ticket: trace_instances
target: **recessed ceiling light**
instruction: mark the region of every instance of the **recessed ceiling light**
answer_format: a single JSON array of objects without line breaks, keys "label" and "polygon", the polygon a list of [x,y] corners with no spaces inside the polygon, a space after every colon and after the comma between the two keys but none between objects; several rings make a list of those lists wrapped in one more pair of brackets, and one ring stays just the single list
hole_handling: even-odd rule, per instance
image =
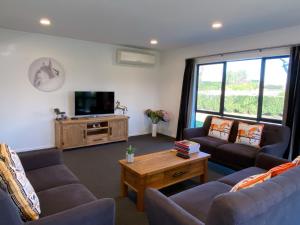
[{"label": "recessed ceiling light", "polygon": [[214,29],[218,29],[222,27],[224,25],[220,22],[214,22],[212,25],[213,30]]},{"label": "recessed ceiling light", "polygon": [[51,25],[51,21],[49,19],[45,18],[41,18],[40,20],[40,24],[46,26],[50,26]]},{"label": "recessed ceiling light", "polygon": [[157,45],[158,44],[158,40],[154,39],[153,38],[150,42],[151,45]]}]

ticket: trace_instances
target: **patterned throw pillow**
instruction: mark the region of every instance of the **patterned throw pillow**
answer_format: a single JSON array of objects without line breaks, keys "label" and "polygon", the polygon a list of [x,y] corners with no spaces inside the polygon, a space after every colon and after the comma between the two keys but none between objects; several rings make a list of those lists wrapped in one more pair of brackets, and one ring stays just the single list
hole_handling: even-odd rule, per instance
[{"label": "patterned throw pillow", "polygon": [[19,171],[25,172],[21,162],[16,152],[11,149],[10,148],[10,147],[4,144],[0,144],[0,158],[6,163],[11,165]]},{"label": "patterned throw pillow", "polygon": [[233,122],[232,120],[221,119],[216,117],[213,117],[211,123],[211,124],[208,135],[209,136],[221,139],[227,141],[228,141],[229,136]]},{"label": "patterned throw pillow", "polygon": [[272,173],[268,172],[266,173],[265,173],[254,175],[244,179],[236,184],[230,191],[231,192],[235,192],[239,190],[249,188],[255,186],[257,184],[262,183],[267,180],[271,178],[271,174]]},{"label": "patterned throw pillow", "polygon": [[239,122],[237,138],[236,139],[236,143],[248,145],[253,147],[260,148],[261,139],[262,133],[264,126],[263,124],[258,124],[254,125],[246,124],[248,123]]},{"label": "patterned throw pillow", "polygon": [[299,156],[295,158],[292,162],[293,163],[297,166],[299,166],[300,164],[300,154]]},{"label": "patterned throw pillow", "polygon": [[268,171],[271,173],[271,177],[273,177],[281,174],[292,168],[296,167],[297,166],[296,164],[292,162],[287,162],[289,163],[285,163],[278,166],[274,167]]},{"label": "patterned throw pillow", "polygon": [[32,186],[26,176],[20,161],[19,159],[16,159],[17,155],[14,151],[10,150],[7,145],[1,143],[0,148],[0,176],[5,184],[10,195],[13,201],[19,209],[22,217],[25,221],[32,220],[38,220],[40,212],[40,207],[39,200]]}]

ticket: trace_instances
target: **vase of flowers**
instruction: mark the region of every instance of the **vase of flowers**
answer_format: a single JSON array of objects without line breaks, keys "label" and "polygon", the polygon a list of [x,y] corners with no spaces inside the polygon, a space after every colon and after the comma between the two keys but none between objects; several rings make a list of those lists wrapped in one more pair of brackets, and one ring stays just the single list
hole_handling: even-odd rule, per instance
[{"label": "vase of flowers", "polygon": [[156,137],[157,135],[157,125],[160,121],[167,122],[169,121],[169,115],[166,111],[162,110],[156,110],[147,109],[145,112],[146,116],[150,118],[152,123],[152,137]]},{"label": "vase of flowers", "polygon": [[133,163],[134,161],[134,156],[135,148],[130,145],[126,150],[126,161],[129,163]]}]

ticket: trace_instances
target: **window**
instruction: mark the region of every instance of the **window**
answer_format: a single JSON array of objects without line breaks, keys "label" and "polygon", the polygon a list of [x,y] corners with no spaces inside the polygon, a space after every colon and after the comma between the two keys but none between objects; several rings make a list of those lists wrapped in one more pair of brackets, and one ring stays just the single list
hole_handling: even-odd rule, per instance
[{"label": "window", "polygon": [[278,57],[273,57],[245,60],[206,64],[198,64],[196,103],[196,112],[195,123],[196,127],[201,127],[207,115],[223,115],[231,117],[236,117],[277,123],[281,122],[283,117],[284,103],[289,61],[289,56],[282,56]]},{"label": "window", "polygon": [[278,120],[282,120],[283,116],[284,107],[285,91],[287,80],[288,69],[289,61],[289,57],[284,57],[286,58],[267,59],[265,63],[265,73],[264,80],[263,97],[262,114],[262,118],[266,118]]},{"label": "window", "polygon": [[227,63],[226,76],[225,96],[224,109],[224,114],[233,115],[243,116],[247,117],[256,118],[257,116],[257,109],[259,92],[260,76],[260,72],[261,60],[248,60],[244,61],[229,62]]},{"label": "window", "polygon": [[[203,65],[198,68],[198,73],[197,104],[197,108],[203,112],[207,111],[209,112],[220,113],[220,103],[222,91],[221,92],[223,75],[224,65],[223,63],[217,63],[215,64],[211,64]],[[199,112],[196,112],[196,122],[195,127],[202,127],[205,120],[207,114]],[[214,74],[214,76],[211,75]]]},{"label": "window", "polygon": [[197,107],[199,109],[207,111],[219,112],[220,108],[220,100],[222,83],[223,71],[223,64],[213,64],[209,65],[204,65],[200,67],[199,68],[198,84]]}]

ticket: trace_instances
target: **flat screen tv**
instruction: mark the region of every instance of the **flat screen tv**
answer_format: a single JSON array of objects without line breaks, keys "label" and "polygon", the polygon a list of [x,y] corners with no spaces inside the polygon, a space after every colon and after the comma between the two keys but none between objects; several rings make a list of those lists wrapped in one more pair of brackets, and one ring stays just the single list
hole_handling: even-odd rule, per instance
[{"label": "flat screen tv", "polygon": [[113,114],[114,112],[114,92],[92,92],[80,91],[76,91],[75,94],[75,116],[83,116],[96,115],[109,114]]}]

